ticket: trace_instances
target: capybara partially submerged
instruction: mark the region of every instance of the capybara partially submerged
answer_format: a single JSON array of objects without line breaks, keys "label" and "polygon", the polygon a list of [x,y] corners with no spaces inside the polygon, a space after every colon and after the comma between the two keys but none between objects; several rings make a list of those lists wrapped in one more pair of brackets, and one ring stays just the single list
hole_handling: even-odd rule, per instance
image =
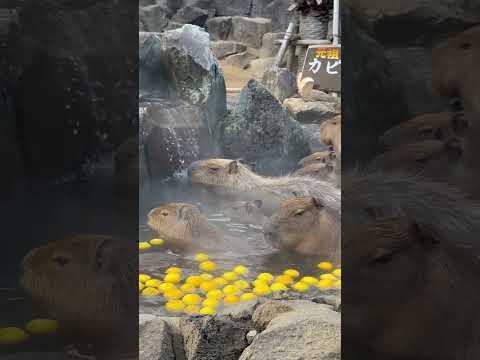
[{"label": "capybara partially submerged", "polygon": [[316,152],[306,157],[299,161],[298,165],[300,168],[303,167],[316,163],[335,163],[336,157],[334,152],[330,151],[323,151],[319,152]]},{"label": "capybara partially submerged", "polygon": [[333,146],[336,154],[340,159],[341,153],[341,115],[337,115],[337,116],[331,119],[324,121],[320,126],[320,142],[324,144],[329,146]]},{"label": "capybara partially submerged", "polygon": [[285,201],[274,215],[268,219],[264,226],[264,236],[266,240],[274,246],[281,249],[291,250],[304,255],[319,255],[324,259],[333,261],[338,264],[341,258],[341,221],[339,213],[332,210],[322,204],[318,199],[311,197],[297,197]]},{"label": "capybara partially submerged", "polygon": [[197,206],[191,204],[181,203],[168,203],[151,210],[148,215],[148,224],[151,229],[157,232],[160,237],[166,241],[169,246],[181,250],[188,250],[203,247],[219,242],[221,238],[220,230],[210,223]]},{"label": "capybara partially submerged", "polygon": [[228,217],[237,222],[258,225],[262,225],[265,219],[263,208],[263,201],[259,200],[255,200],[253,201],[235,201],[226,205],[223,209],[223,213]]},{"label": "capybara partially submerged", "polygon": [[386,131],[380,138],[379,142],[381,146],[387,149],[392,149],[397,146],[401,146],[409,143],[427,140],[434,140],[447,141],[456,137],[462,137],[468,128],[468,122],[462,112],[442,112],[440,113],[430,113],[417,116]]},{"label": "capybara partially submerged", "polygon": [[345,350],[341,357],[347,359],[443,360],[458,359],[471,360],[480,359],[479,335],[480,331],[480,283],[477,278],[480,273],[480,242],[478,236],[480,232],[480,205],[468,201],[455,188],[409,175],[391,175],[379,172],[365,175],[357,174],[343,177],[342,192],[342,257],[343,261],[342,312],[342,344]]},{"label": "capybara partially submerged", "polygon": [[340,200],[340,190],[335,185],[328,182],[309,177],[290,176],[276,177],[264,177],[253,172],[246,166],[235,160],[223,159],[209,159],[193,162],[188,169],[188,174],[189,178],[192,182],[209,186],[212,190],[217,191],[223,194],[232,194],[240,197],[244,200],[262,200],[266,211],[270,213],[276,210],[283,200],[296,196],[311,196],[319,199],[326,206],[339,212],[341,211]]},{"label": "capybara partially submerged", "polygon": [[136,350],[135,342],[131,340],[137,336],[138,300],[137,280],[138,268],[138,250],[135,242],[130,243],[108,236],[88,234],[83,234],[47,244],[31,251],[25,257],[21,265],[22,274],[19,282],[28,295],[46,309],[52,318],[58,319],[63,334],[76,345],[92,344],[94,352],[103,353],[129,352]]},{"label": "capybara partially submerged", "polygon": [[451,177],[453,172],[460,161],[463,151],[461,143],[458,140],[454,139],[446,142],[435,140],[429,140],[413,143],[406,144],[395,148],[380,155],[373,159],[369,165],[371,169],[379,170],[387,172],[396,172],[401,171],[413,174],[421,174],[433,179],[445,180]]},{"label": "capybara partially submerged", "polygon": [[334,181],[336,177],[335,174],[335,165],[328,163],[313,163],[306,166],[295,171],[292,175],[295,176],[308,176],[316,178],[327,181]]}]

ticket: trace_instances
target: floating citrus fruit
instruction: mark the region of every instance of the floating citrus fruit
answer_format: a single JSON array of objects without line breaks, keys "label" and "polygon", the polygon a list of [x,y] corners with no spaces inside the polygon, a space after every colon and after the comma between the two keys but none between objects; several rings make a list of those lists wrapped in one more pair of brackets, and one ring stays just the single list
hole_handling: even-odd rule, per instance
[{"label": "floating citrus fruit", "polygon": [[146,250],[150,249],[151,247],[151,245],[147,242],[140,242],[139,245],[139,250],[143,251]]},{"label": "floating citrus fruit", "polygon": [[197,305],[201,303],[202,301],[202,297],[197,294],[186,294],[182,299],[183,302],[188,305]]},{"label": "floating citrus fruit", "polygon": [[168,301],[165,305],[165,309],[166,307],[167,311],[174,312],[181,312],[185,308],[185,304],[182,301],[178,300],[170,300],[172,301]]},{"label": "floating citrus fruit", "polygon": [[26,324],[25,328],[30,334],[41,335],[47,335],[52,334],[57,332],[59,328],[59,324],[57,320],[47,319],[34,319]]},{"label": "floating citrus fruit", "polygon": [[247,275],[249,271],[248,268],[242,265],[238,265],[240,266],[236,266],[233,271],[238,274],[241,275]]},{"label": "floating citrus fruit", "polygon": [[205,262],[201,262],[199,266],[200,270],[210,272],[216,271],[217,270],[217,266],[214,262],[210,261],[203,261]]},{"label": "floating citrus fruit", "polygon": [[295,278],[299,276],[300,274],[297,270],[293,269],[288,269],[284,271],[284,275],[287,275],[291,277],[291,278]]},{"label": "floating citrus fruit", "polygon": [[8,327],[4,328],[0,328],[0,344],[5,345],[12,345],[21,343],[26,341],[29,339],[29,335],[23,330],[19,328],[13,327]]},{"label": "floating citrus fruit", "polygon": [[160,291],[156,288],[152,287],[146,287],[146,288],[142,290],[142,295],[147,296],[156,296],[160,295]]},{"label": "floating citrus fruit", "polygon": [[205,307],[201,309],[200,310],[200,314],[203,315],[207,315],[214,316],[216,314],[216,310],[210,307]]},{"label": "floating citrus fruit", "polygon": [[333,269],[333,265],[329,262],[321,262],[318,264],[318,268],[325,271],[331,271]]},{"label": "floating citrus fruit", "polygon": [[199,253],[194,256],[194,260],[200,262],[208,261],[209,259],[208,255],[204,253]]},{"label": "floating citrus fruit", "polygon": [[162,239],[157,238],[153,239],[149,241],[150,245],[155,246],[161,246],[166,242]]},{"label": "floating citrus fruit", "polygon": [[246,301],[254,299],[258,298],[257,297],[257,295],[253,293],[246,293],[242,294],[240,298],[242,301]]}]

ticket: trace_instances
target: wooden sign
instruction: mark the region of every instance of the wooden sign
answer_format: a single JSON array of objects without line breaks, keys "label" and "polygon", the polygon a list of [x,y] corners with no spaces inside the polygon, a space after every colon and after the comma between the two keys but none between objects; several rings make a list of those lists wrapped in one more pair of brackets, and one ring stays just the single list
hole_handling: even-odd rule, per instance
[{"label": "wooden sign", "polygon": [[302,71],[302,79],[310,77],[314,80],[314,88],[322,90],[326,90],[340,92],[341,90],[341,45],[315,45],[308,48]]}]

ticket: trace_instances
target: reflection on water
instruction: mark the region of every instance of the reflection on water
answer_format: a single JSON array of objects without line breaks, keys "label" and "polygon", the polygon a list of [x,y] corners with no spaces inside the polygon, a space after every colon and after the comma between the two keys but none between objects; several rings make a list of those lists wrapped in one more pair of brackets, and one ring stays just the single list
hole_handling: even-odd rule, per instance
[{"label": "reflection on water", "polygon": [[[146,225],[148,212],[153,208],[167,202],[182,202],[195,204],[201,207],[208,220],[224,231],[224,245],[208,251],[209,258],[218,265],[218,271],[213,275],[220,275],[231,270],[238,265],[243,265],[248,267],[250,271],[249,279],[253,280],[260,272],[269,272],[275,274],[279,274],[288,268],[294,268],[298,270],[304,275],[318,275],[318,270],[316,266],[321,259],[317,257],[308,257],[287,252],[281,252],[269,245],[263,238],[263,230],[261,226],[234,222],[220,211],[227,200],[223,199],[204,188],[190,184],[181,174],[178,178],[152,184],[149,190],[141,194],[140,202],[139,241],[148,241],[158,236]],[[140,254],[139,263],[141,273],[145,273],[157,278],[163,278],[166,269],[173,266],[183,268],[183,277],[200,273],[198,269],[198,262],[194,261],[194,253],[184,254],[176,253],[167,247],[163,247]],[[140,313],[165,314],[162,305],[166,300],[161,297],[150,298],[140,297]]]}]

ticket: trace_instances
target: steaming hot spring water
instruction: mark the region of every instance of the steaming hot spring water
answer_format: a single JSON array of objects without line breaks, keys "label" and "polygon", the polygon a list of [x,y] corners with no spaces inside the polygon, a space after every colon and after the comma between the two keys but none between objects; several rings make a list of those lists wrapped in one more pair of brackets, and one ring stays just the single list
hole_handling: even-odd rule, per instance
[{"label": "steaming hot spring water", "polygon": [[[180,202],[198,205],[208,220],[224,231],[226,243],[213,250],[202,251],[216,266],[215,272],[199,268],[203,257],[197,258],[198,253],[181,253],[170,249],[166,243],[141,250],[139,255],[140,279],[139,283],[140,301],[140,313],[172,316],[198,313],[202,308],[203,301],[210,298],[207,294],[210,289],[218,298],[219,290],[224,292],[223,299],[217,299],[218,305],[211,309],[215,313],[231,303],[247,299],[254,293],[259,297],[275,297],[314,298],[326,293],[336,292],[341,286],[341,270],[330,268],[330,264],[319,263],[325,260],[317,257],[307,257],[276,249],[264,240],[262,225],[235,222],[222,213],[222,207],[229,201],[201,186],[190,183],[187,178],[186,170],[182,170],[170,179],[152,182],[140,194],[140,215],[139,242],[144,243],[160,237],[147,226],[147,216],[150,210],[163,204],[171,202]],[[291,276],[291,283],[287,277],[280,279],[286,283],[286,289],[279,285],[276,277],[287,271]],[[262,283],[266,283],[269,290],[261,286],[255,289],[256,283],[252,284],[259,274]],[[248,268],[248,273],[231,274],[243,267]],[[184,284],[198,282],[194,288]],[[246,281],[250,288],[242,288]],[[208,282],[204,286],[200,285],[201,281]],[[186,296],[193,293],[200,296]],[[276,278],[271,280],[269,273]],[[230,284],[235,287],[224,288]],[[202,275],[203,281],[197,278]],[[332,271],[337,277],[331,276]],[[223,277],[226,281],[217,279]],[[216,286],[210,283],[218,282]],[[230,290],[234,296],[229,296]],[[194,301],[189,306],[189,300]],[[208,309],[204,314],[210,314]],[[174,275],[166,277],[169,273]],[[154,280],[149,282],[149,277]]]}]

